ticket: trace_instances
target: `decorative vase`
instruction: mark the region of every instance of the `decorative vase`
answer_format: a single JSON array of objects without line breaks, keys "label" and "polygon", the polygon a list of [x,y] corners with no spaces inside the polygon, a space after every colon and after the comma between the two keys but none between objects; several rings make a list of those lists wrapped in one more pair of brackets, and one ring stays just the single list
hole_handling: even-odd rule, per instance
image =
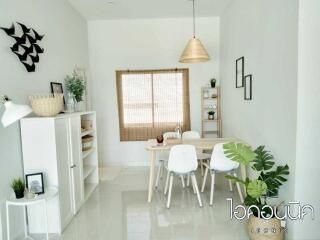
[{"label": "decorative vase", "polygon": [[67,109],[66,109],[68,113],[73,113],[75,111],[75,107],[76,103],[74,95],[72,93],[68,93],[68,100],[66,106],[67,104]]},{"label": "decorative vase", "polygon": [[215,88],[216,86],[216,80],[215,79],[211,79],[210,82],[211,88]]},{"label": "decorative vase", "polygon": [[208,120],[214,120],[214,114],[208,114]]},{"label": "decorative vase", "polygon": [[24,197],[24,191],[14,191],[15,193],[16,199],[20,199]]},{"label": "decorative vase", "polygon": [[78,102],[77,101],[75,107],[76,105],[75,109],[77,113],[78,112],[84,111],[84,102],[82,101]]},{"label": "decorative vase", "polygon": [[273,218],[267,220],[260,218],[251,215],[248,221],[247,228],[248,234],[251,240],[283,240],[284,236],[284,231],[281,227],[281,222],[279,219]]}]

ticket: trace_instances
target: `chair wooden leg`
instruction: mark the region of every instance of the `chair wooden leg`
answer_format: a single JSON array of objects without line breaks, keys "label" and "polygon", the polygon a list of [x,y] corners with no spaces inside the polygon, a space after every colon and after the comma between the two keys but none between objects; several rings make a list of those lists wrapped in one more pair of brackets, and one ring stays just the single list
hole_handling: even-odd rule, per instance
[{"label": "chair wooden leg", "polygon": [[159,184],[159,182],[161,175],[164,162],[162,161],[160,161],[158,168],[157,176],[155,186],[155,188],[158,188]]},{"label": "chair wooden leg", "polygon": [[[229,186],[231,193],[233,190],[233,185],[231,180],[229,178],[228,182],[229,180]],[[231,176],[231,173],[229,173],[227,174]]]},{"label": "chair wooden leg", "polygon": [[[244,201],[243,196],[241,190],[240,183],[238,182],[236,182],[236,186],[238,191],[241,203],[245,202]],[[237,177],[237,175],[234,171],[234,176]]]},{"label": "chair wooden leg", "polygon": [[168,186],[169,182],[170,173],[168,170],[167,174],[165,186],[164,193],[164,195],[166,195],[168,190]]},{"label": "chair wooden leg", "polygon": [[172,191],[173,179],[173,174],[170,174],[170,178],[169,189],[167,203],[167,208],[170,208],[171,200]]},{"label": "chair wooden leg", "polygon": [[187,187],[191,186],[190,185],[190,174],[188,174],[187,177]]},{"label": "chair wooden leg", "polygon": [[182,183],[182,187],[185,188],[185,184],[184,177],[183,175],[180,175],[180,178]]},{"label": "chair wooden leg", "polygon": [[211,174],[211,184],[210,199],[210,205],[213,205],[213,197],[214,189],[215,179],[215,175],[213,171]]},{"label": "chair wooden leg", "polygon": [[203,161],[203,160],[200,160],[201,176],[204,176]]},{"label": "chair wooden leg", "polygon": [[196,189],[195,188],[194,181],[192,179],[192,175],[190,176],[191,178],[191,182],[193,190],[193,193],[196,194]]},{"label": "chair wooden leg", "polygon": [[209,169],[209,168],[206,167],[204,176],[201,189],[201,192],[205,192],[204,191],[205,186],[208,173]]},{"label": "chair wooden leg", "polygon": [[201,207],[203,206],[199,190],[195,175],[193,173],[191,176],[194,187],[196,191],[197,196],[199,204],[200,208]]}]

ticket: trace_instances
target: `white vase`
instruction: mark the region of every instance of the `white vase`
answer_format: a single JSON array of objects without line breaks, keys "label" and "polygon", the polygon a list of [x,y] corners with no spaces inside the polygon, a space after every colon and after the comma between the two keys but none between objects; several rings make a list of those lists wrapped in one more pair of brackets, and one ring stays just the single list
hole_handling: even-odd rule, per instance
[{"label": "white vase", "polygon": [[84,111],[84,102],[82,101],[78,102],[76,102],[76,111],[79,112],[80,112]]}]

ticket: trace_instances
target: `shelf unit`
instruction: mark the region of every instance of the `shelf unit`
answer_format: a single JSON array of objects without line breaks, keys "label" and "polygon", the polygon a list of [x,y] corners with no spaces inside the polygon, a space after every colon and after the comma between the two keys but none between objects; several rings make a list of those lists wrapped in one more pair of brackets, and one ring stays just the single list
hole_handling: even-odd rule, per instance
[{"label": "shelf unit", "polygon": [[[202,87],[201,90],[201,116],[202,132],[202,136],[203,138],[210,137],[216,137],[221,138],[222,136],[222,124],[220,106],[220,88],[218,87],[214,88],[208,87]],[[211,110],[215,111],[215,115],[213,120],[208,119],[208,112]],[[205,97],[205,92],[208,92],[208,97]],[[214,106],[215,104],[216,108],[215,109],[209,106]]]},{"label": "shelf unit", "polygon": [[96,119],[96,114],[93,112],[81,115],[81,126],[83,129],[83,121],[90,121],[92,126],[90,129],[85,130],[81,132],[81,142],[84,137],[89,135],[93,137],[92,143],[91,144],[91,148],[82,152],[82,174],[84,194],[84,201],[88,198],[98,185],[99,180],[98,173],[98,165],[97,142]]}]

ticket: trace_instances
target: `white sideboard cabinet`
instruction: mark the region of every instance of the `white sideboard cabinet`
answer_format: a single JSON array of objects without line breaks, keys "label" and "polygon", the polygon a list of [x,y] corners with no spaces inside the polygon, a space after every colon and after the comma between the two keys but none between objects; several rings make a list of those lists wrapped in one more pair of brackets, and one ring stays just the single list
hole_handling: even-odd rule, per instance
[{"label": "white sideboard cabinet", "polygon": [[[49,229],[49,233],[61,233],[98,185],[99,180],[98,171],[97,139],[96,118],[96,112],[79,112],[70,114],[61,114],[55,117],[35,117],[25,118],[21,120],[21,132],[23,156],[24,170],[24,174],[30,174],[42,172],[44,175],[44,181],[45,187],[56,186],[59,190],[59,196],[48,203]],[[44,232],[44,220],[42,215],[43,209],[39,205],[28,209],[28,219],[30,232],[39,233]],[[90,138],[89,143],[83,147],[83,140]]]}]

